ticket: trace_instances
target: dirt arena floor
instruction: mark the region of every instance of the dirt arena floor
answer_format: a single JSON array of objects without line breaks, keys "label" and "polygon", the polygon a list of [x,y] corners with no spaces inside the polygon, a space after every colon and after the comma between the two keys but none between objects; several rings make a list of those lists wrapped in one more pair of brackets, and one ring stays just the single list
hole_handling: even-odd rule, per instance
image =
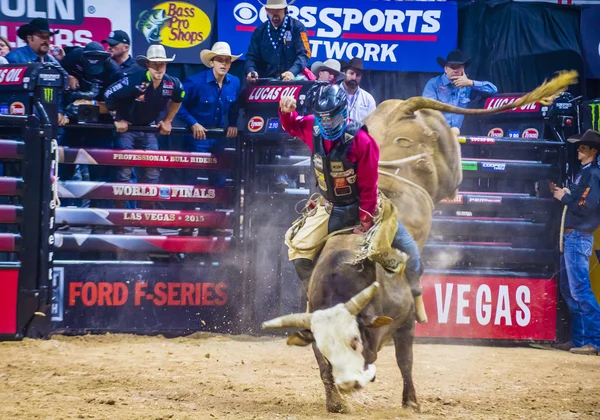
[{"label": "dirt arena floor", "polygon": [[414,375],[423,413],[417,414],[401,408],[401,375],[396,366],[392,346],[385,347],[379,355],[377,381],[348,399],[353,413],[344,415],[326,413],[324,402],[324,392],[311,348],[287,347],[283,339],[197,334],[189,337],[172,339],[118,335],[72,337],[55,336],[50,341],[30,340],[0,343],[0,419],[343,419],[575,419],[600,418],[600,357],[572,355],[564,352],[535,349],[423,344],[416,345]]}]

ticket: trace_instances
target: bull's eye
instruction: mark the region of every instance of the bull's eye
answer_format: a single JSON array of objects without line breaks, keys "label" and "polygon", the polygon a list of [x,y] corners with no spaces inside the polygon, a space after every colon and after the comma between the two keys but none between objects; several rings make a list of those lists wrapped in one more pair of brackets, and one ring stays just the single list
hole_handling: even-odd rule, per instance
[{"label": "bull's eye", "polygon": [[360,337],[356,335],[356,336],[353,337],[350,344],[351,348],[356,351],[360,342]]}]

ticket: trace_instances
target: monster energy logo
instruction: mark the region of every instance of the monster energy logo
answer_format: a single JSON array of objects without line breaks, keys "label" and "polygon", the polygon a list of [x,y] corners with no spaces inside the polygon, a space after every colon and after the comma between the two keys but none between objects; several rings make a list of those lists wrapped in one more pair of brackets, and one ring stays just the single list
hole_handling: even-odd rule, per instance
[{"label": "monster energy logo", "polygon": [[51,103],[53,101],[53,97],[54,89],[52,88],[43,88],[44,101],[47,103]]},{"label": "monster energy logo", "polygon": [[591,127],[593,130],[600,131],[600,103],[591,103],[593,104],[589,104],[591,111],[591,117],[592,127]]}]

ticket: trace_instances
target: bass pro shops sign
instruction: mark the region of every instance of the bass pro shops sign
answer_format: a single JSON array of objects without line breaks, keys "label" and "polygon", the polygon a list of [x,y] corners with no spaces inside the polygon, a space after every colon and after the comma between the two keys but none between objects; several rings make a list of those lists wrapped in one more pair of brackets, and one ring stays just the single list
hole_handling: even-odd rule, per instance
[{"label": "bass pro shops sign", "polygon": [[[303,0],[301,4],[288,6],[289,14],[298,19],[305,25],[310,43],[312,59],[323,61],[329,58],[348,61],[352,57],[362,57],[366,68],[381,70],[427,72],[441,71],[435,57],[444,56],[457,47],[457,6],[455,2],[390,2],[349,0],[342,2],[321,2],[317,0]],[[240,52],[247,50],[254,29],[267,20],[266,10],[254,1],[220,0],[218,10],[219,40],[238,46]]]}]

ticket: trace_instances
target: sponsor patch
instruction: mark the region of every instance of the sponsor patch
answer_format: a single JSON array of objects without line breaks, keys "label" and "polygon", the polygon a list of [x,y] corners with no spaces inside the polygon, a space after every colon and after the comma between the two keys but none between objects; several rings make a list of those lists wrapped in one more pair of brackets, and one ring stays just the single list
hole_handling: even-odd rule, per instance
[{"label": "sponsor patch", "polygon": [[349,184],[354,184],[356,181],[356,175],[354,175],[349,177],[348,176],[347,180]]},{"label": "sponsor patch", "polygon": [[535,138],[535,139],[539,138],[539,133],[537,129],[533,128],[528,128],[523,131],[522,136],[524,138]]},{"label": "sponsor patch", "polygon": [[349,170],[342,172],[331,172],[330,175],[335,178],[339,177],[343,177],[346,178],[354,174],[355,173],[354,169],[349,169]]},{"label": "sponsor patch", "polygon": [[251,118],[248,122],[248,127],[247,127],[250,132],[257,132],[261,130],[264,126],[264,120],[261,116],[256,116]]},{"label": "sponsor patch", "polygon": [[462,164],[462,170],[465,171],[477,171],[478,169],[478,167],[477,162],[473,161],[464,161],[463,159]]},{"label": "sponsor patch", "polygon": [[168,89],[174,89],[174,82],[168,81],[164,81],[163,84],[163,88]]},{"label": "sponsor patch", "polygon": [[300,35],[307,53],[307,55],[310,59],[311,55],[311,48],[309,42],[308,37],[306,32],[301,32]]},{"label": "sponsor patch", "polygon": [[335,172],[339,172],[343,171],[343,163],[341,162],[330,162],[331,171]]},{"label": "sponsor patch", "polygon": [[488,137],[496,137],[496,138],[505,136],[504,135],[504,131],[502,128],[497,127],[493,128],[488,132]]},{"label": "sponsor patch", "polygon": [[506,169],[506,163],[496,162],[482,162],[482,169],[483,171],[504,172]]},{"label": "sponsor patch", "polygon": [[21,102],[14,102],[10,105],[9,110],[9,114],[14,115],[25,115],[25,107],[23,103]]},{"label": "sponsor patch", "polygon": [[323,161],[321,156],[316,154],[313,157],[313,163],[315,167],[316,168],[322,171],[323,169]]},{"label": "sponsor patch", "polygon": [[323,191],[327,191],[328,190],[327,185],[325,181],[324,175],[321,171],[320,173],[315,167],[315,172],[319,188]]},{"label": "sponsor patch", "polygon": [[338,178],[334,179],[334,185],[336,189],[348,187],[348,183],[346,179],[344,178]]},{"label": "sponsor patch", "polygon": [[173,92],[172,90],[168,89],[163,89],[162,92],[162,96],[172,96]]}]

